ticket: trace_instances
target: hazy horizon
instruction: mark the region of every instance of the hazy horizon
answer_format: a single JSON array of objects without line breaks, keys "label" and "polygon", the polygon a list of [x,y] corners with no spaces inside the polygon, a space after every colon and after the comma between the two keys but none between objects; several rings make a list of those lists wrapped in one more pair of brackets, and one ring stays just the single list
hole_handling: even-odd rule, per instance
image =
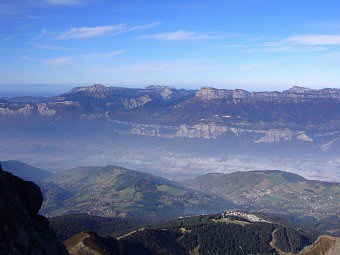
[{"label": "hazy horizon", "polygon": [[201,85],[185,86],[173,84],[157,84],[153,83],[147,84],[142,84],[128,85],[117,83],[113,83],[107,84],[96,82],[98,83],[82,84],[0,84],[0,97],[32,96],[53,96],[64,93],[76,87],[89,86],[96,84],[101,84],[110,87],[138,88],[144,88],[148,86],[153,85],[165,86],[177,89],[198,90],[205,86],[212,87],[218,89],[244,89],[252,92],[267,91],[282,91],[290,89],[294,86],[298,86],[303,87],[314,89],[333,88],[340,88],[340,87],[322,86],[317,87],[315,86],[304,86],[297,84],[289,86],[284,86],[277,88],[273,88],[265,86],[254,87],[252,88],[245,86],[238,86],[234,85],[226,86],[222,86],[211,84]]}]

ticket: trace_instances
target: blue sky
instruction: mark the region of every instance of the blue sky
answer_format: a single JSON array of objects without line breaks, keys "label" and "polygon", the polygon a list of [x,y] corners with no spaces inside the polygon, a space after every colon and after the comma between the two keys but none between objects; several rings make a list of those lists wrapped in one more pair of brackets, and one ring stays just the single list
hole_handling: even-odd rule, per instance
[{"label": "blue sky", "polygon": [[197,88],[204,86],[231,88],[241,87],[251,90],[271,89],[279,90],[298,85],[316,88],[327,87],[340,87],[340,1],[334,0],[205,0],[142,1],[68,0],[1,0],[0,5],[0,84],[46,84],[74,86],[98,83],[117,86],[141,87],[151,84],[162,84],[176,87]]}]

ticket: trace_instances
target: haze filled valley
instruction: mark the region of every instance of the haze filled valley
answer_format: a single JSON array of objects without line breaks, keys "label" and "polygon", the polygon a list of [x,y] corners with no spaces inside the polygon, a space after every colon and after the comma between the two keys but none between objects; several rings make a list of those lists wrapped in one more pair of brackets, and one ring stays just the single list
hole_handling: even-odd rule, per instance
[{"label": "haze filled valley", "polygon": [[[3,159],[17,159],[56,171],[81,165],[117,165],[152,173],[175,179],[183,179],[211,172],[229,172],[251,170],[281,170],[293,172],[308,178],[329,181],[339,180],[339,114],[340,93],[338,89],[315,90],[297,87],[281,92],[250,92],[243,90],[227,90],[208,88],[193,90],[175,89],[163,86],[150,86],[144,89],[134,89],[95,85],[86,87],[80,87],[55,97],[43,98],[22,97],[14,98],[4,98],[0,105],[1,137],[1,152]],[[35,158],[36,153],[42,154],[42,158]]]}]

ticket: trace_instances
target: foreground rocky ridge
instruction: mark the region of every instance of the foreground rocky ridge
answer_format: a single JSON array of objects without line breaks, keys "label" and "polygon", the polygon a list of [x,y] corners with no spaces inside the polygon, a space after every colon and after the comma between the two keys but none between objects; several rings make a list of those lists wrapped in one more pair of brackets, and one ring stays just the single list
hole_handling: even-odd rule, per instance
[{"label": "foreground rocky ridge", "polygon": [[315,243],[316,236],[311,233],[299,229],[268,221],[251,214],[243,214],[249,216],[234,216],[227,213],[222,214],[191,216],[168,221],[160,222],[154,225],[137,229],[115,237],[106,235],[99,235],[94,232],[90,231],[81,232],[63,242],[71,254],[79,255],[85,253],[90,255],[107,254],[118,254],[122,255],[127,254],[150,254],[154,255],[159,254],[198,254],[202,255],[209,254],[231,254],[235,255],[256,254],[290,254],[319,255],[323,254],[334,255],[339,252],[339,243],[340,239],[329,236],[321,236]]},{"label": "foreground rocky ridge", "polygon": [[31,182],[25,181],[9,173],[2,170],[0,165],[0,253],[4,255],[59,255],[68,254],[65,248],[57,239],[53,231],[50,229],[48,220],[38,214],[43,201],[43,197],[38,186]]}]

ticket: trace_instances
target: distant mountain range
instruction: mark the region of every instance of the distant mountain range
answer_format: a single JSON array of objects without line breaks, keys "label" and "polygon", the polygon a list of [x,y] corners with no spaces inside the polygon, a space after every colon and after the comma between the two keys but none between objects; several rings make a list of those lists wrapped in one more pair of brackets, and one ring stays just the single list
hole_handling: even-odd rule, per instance
[{"label": "distant mountain range", "polygon": [[332,89],[328,88],[317,90],[295,86],[291,89],[280,92],[250,92],[241,89],[231,90],[204,87],[199,90],[192,90],[176,89],[164,86],[151,86],[141,89],[111,87],[98,84],[92,86],[75,88],[68,92],[55,97],[45,98],[20,97],[3,99],[0,103],[0,125],[14,126],[20,130],[28,130],[32,127],[37,126],[41,129],[50,129],[57,126],[68,127],[76,126],[78,130],[92,125],[112,133],[163,138],[199,138],[226,141],[224,147],[233,152],[262,151],[270,153],[276,150],[294,153],[320,153],[335,154],[340,151],[340,89]]}]

